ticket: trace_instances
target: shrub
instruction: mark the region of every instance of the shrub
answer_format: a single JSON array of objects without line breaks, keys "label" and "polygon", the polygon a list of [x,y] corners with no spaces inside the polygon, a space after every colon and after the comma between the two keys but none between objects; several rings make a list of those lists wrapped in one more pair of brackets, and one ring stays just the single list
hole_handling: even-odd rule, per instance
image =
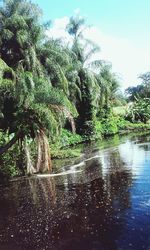
[{"label": "shrub", "polygon": [[67,146],[74,145],[82,141],[82,137],[79,135],[75,133],[76,134],[74,134],[69,131],[65,129],[62,129],[62,130],[59,137],[57,142],[54,144],[59,148]]}]

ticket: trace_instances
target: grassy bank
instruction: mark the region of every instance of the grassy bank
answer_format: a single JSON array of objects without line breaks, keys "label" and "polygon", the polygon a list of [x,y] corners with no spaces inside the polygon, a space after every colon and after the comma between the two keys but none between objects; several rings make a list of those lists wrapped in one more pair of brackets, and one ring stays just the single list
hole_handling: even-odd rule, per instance
[{"label": "grassy bank", "polygon": [[92,140],[98,140],[96,139],[102,140],[106,137],[112,136],[118,134],[127,134],[133,132],[141,132],[150,130],[150,124],[145,124],[141,122],[139,123],[132,123],[123,119],[124,118],[116,117],[112,117],[114,118],[109,121],[105,122],[96,121],[95,124],[95,130],[92,136],[88,137],[89,136],[81,136],[77,134],[74,134],[69,131],[65,129],[63,129],[61,134],[57,142],[58,143],[53,144],[52,147],[51,154],[52,152],[52,158],[55,159],[59,159],[77,157],[80,155],[80,151],[76,149],[72,149],[74,148],[71,146],[77,145],[77,144]]}]

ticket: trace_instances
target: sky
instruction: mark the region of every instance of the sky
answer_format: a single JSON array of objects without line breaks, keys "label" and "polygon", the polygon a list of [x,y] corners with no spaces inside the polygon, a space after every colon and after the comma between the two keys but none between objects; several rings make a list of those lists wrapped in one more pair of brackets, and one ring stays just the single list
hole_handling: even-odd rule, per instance
[{"label": "sky", "polygon": [[65,27],[69,20],[69,17],[73,15],[77,12],[79,12],[81,16],[85,17],[87,24],[92,26],[86,30],[84,35],[88,38],[92,40],[100,46],[101,52],[96,56],[101,59],[112,62],[113,71],[117,73],[121,81],[123,89],[139,83],[138,76],[142,73],[150,71],[150,14],[149,16],[150,8],[150,0],[48,0],[33,0],[33,2],[38,4],[43,11],[43,21],[50,20],[52,21],[52,25],[48,33],[49,35],[55,38],[60,37],[66,37]]}]

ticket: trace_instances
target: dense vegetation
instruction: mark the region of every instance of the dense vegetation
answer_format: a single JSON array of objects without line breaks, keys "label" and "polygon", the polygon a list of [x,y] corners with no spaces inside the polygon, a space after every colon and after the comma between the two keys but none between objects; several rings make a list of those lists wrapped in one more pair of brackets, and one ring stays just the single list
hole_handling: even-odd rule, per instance
[{"label": "dense vegetation", "polygon": [[139,76],[140,80],[141,80],[141,84],[136,86],[137,87],[129,87],[126,91],[126,92],[128,95],[128,99],[131,103],[130,109],[127,116],[130,121],[134,122],[138,121],[142,122],[146,124],[149,121],[150,117],[150,72],[147,72]]},{"label": "dense vegetation", "polygon": [[[56,151],[62,147],[77,143],[85,140],[89,140],[116,133],[121,129],[132,127],[132,122],[141,122],[147,123],[150,115],[150,106],[148,92],[149,83],[145,79],[146,75],[141,76],[143,81],[141,85],[127,90],[128,96],[128,101],[132,100],[131,109],[125,110],[126,101],[119,92],[119,82],[117,76],[112,72],[111,65],[101,60],[92,61],[93,55],[99,51],[99,47],[84,37],[83,31],[86,27],[85,20],[79,16],[71,17],[66,29],[71,38],[71,42],[66,44],[60,39],[54,39],[46,36],[46,31],[49,26],[41,23],[41,10],[34,4],[26,0],[3,0],[0,9],[0,132],[0,177],[39,172],[51,171],[51,154],[50,147],[51,145],[53,155],[56,156]],[[120,106],[123,111],[117,113],[117,106]],[[136,127],[145,126],[141,123]]]}]

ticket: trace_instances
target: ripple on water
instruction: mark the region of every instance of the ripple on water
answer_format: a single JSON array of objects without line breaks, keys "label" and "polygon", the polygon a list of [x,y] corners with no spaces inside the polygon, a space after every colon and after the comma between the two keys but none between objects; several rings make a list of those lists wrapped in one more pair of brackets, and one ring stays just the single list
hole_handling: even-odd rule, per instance
[{"label": "ripple on water", "polygon": [[125,137],[116,147],[116,141],[109,140],[110,148],[102,150],[98,149],[102,142],[83,147],[82,159],[67,161],[67,166],[61,161],[63,171],[55,174],[55,167],[53,175],[40,175],[33,178],[24,179],[13,182],[8,186],[0,188],[0,250],[40,250],[44,249],[59,250],[79,250],[83,249],[90,250],[96,249],[110,250],[129,249],[133,250],[144,249],[149,249],[150,245],[150,162],[150,155],[148,151],[150,147],[150,137],[138,136],[130,139]]}]

